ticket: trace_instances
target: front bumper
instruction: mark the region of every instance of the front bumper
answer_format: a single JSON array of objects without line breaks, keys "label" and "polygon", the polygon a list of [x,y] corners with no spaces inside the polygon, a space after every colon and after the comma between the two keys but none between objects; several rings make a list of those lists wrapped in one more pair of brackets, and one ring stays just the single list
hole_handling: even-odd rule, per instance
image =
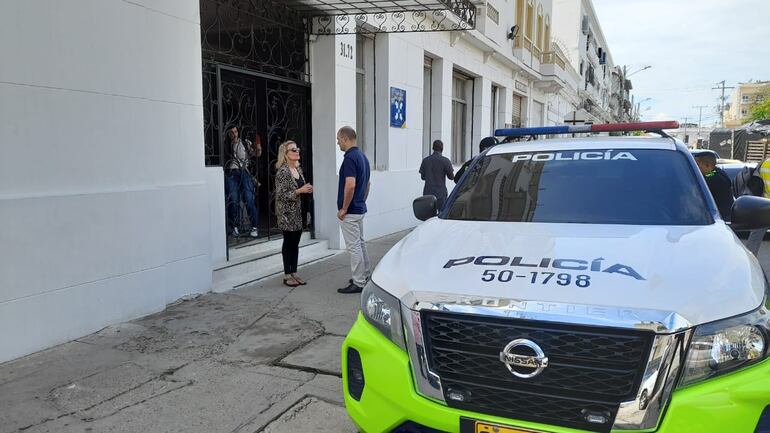
[{"label": "front bumper", "polygon": [[[576,433],[580,430],[545,425],[484,415],[454,409],[416,394],[408,355],[385,337],[359,314],[358,319],[343,343],[342,356],[343,387],[347,412],[362,432],[369,433],[390,432],[409,421],[444,432],[459,433],[460,418],[467,418],[553,433]],[[688,432],[711,433],[753,433],[765,408],[770,404],[770,361],[765,361],[750,368],[674,392],[667,411],[657,432],[661,433]],[[352,348],[359,352],[365,383],[359,402],[348,391],[348,348]]]}]

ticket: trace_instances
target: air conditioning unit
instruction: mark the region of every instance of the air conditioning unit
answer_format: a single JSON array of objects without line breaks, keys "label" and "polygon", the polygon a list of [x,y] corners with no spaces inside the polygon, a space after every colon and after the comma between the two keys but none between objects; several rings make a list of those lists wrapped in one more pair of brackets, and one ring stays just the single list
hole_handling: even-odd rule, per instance
[{"label": "air conditioning unit", "polygon": [[587,15],[584,15],[582,19],[581,28],[583,34],[587,35],[589,31],[589,20]]}]

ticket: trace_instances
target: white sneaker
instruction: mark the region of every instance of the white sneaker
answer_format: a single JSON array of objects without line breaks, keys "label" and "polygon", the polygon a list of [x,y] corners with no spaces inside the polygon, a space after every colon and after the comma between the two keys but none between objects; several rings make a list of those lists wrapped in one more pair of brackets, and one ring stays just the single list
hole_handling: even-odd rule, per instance
[{"label": "white sneaker", "polygon": [[240,235],[239,231],[237,227],[234,227],[232,231],[232,234],[234,237],[238,237]]},{"label": "white sneaker", "polygon": [[253,227],[250,233],[250,236],[253,238],[257,238],[258,236],[258,229],[255,227]]}]

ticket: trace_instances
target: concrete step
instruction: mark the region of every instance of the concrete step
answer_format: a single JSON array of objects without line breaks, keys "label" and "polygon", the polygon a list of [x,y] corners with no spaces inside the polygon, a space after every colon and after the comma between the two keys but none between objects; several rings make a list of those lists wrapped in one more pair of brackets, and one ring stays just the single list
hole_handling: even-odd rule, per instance
[{"label": "concrete step", "polygon": [[[282,240],[272,241],[246,256],[242,256],[215,269],[213,275],[213,292],[225,292],[284,272],[281,251]],[[300,245],[298,265],[301,266],[339,254],[342,251],[328,249],[328,240],[313,240],[308,238],[301,241]]]},{"label": "concrete step", "polygon": [[[231,247],[229,253],[229,261],[222,262],[214,266],[215,271],[255,260],[275,254],[276,251],[280,252],[283,240],[280,237],[279,239],[267,240],[259,239],[249,243],[235,247]],[[300,247],[302,247],[318,241],[311,239],[310,232],[304,232],[301,237],[300,242]]]}]

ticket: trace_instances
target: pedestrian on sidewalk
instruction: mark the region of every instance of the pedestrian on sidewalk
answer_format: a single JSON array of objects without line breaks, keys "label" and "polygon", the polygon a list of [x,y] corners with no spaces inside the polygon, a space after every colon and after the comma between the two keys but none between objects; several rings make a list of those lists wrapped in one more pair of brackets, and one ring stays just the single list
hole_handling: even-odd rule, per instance
[{"label": "pedestrian on sidewalk", "polygon": [[[756,166],[755,172],[758,173],[762,181],[762,197],[766,198],[770,198],[770,159],[766,159]],[[763,240],[768,228],[763,228],[751,231],[747,240],[746,246],[749,251],[757,257]]]},{"label": "pedestrian on sidewalk", "polygon": [[364,240],[363,227],[363,220],[367,211],[366,202],[370,187],[370,166],[367,158],[357,145],[357,136],[355,130],[348,126],[344,126],[337,133],[336,139],[339,147],[345,154],[339,173],[338,198],[337,197],[338,217],[347,249],[350,254],[352,277],[347,286],[336,290],[340,293],[360,293],[371,274],[371,265]]},{"label": "pedestrian on sidewalk", "polygon": [[311,184],[306,182],[299,164],[300,158],[299,146],[293,141],[286,141],[279,146],[276,165],[275,192],[275,209],[277,220],[277,226],[283,233],[282,254],[284,269],[283,284],[290,287],[296,287],[307,283],[297,276],[299,244],[303,229],[302,214],[302,196],[313,193],[313,188]]},{"label": "pedestrian on sidewalk", "polygon": [[436,197],[437,201],[437,208],[442,209],[448,194],[446,183],[446,179],[454,180],[454,171],[450,160],[442,154],[444,146],[442,140],[435,140],[432,145],[433,153],[429,156],[423,159],[419,171],[421,177],[424,182],[423,195],[432,195]]},{"label": "pedestrian on sidewalk", "polygon": [[227,142],[225,148],[229,156],[225,166],[225,190],[227,201],[228,222],[231,227],[231,235],[239,236],[239,226],[241,222],[240,213],[241,200],[245,203],[251,224],[250,236],[254,238],[258,237],[258,208],[255,200],[256,194],[256,184],[249,171],[250,165],[250,158],[258,158],[261,154],[261,146],[258,142],[255,148],[251,141],[240,137],[238,127],[232,126],[227,129]]}]

